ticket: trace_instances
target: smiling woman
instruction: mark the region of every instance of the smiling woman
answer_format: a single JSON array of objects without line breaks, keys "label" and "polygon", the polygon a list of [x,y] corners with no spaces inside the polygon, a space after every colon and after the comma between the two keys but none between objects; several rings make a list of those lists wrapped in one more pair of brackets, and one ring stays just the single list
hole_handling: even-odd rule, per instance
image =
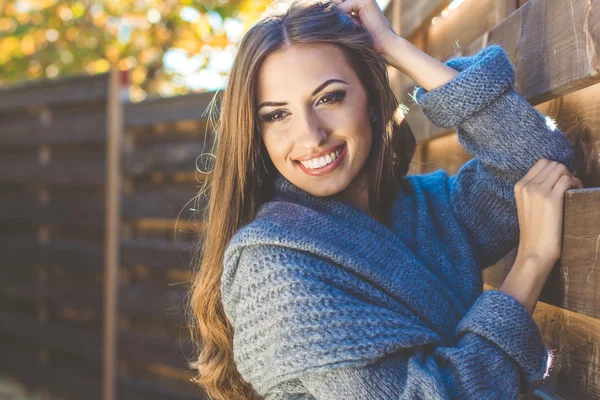
[{"label": "smiling woman", "polygon": [[[261,137],[271,160],[278,171],[295,185],[316,196],[329,196],[337,194],[367,212],[366,160],[371,148],[372,127],[370,123],[375,107],[369,104],[368,94],[357,74],[347,60],[343,50],[335,44],[324,43],[313,45],[292,45],[279,50],[265,59],[259,71],[257,90]],[[336,151],[343,151],[341,159],[336,158]],[[266,99],[285,99],[285,101],[270,101]],[[326,159],[331,152],[333,157]]]},{"label": "smiling woman", "polygon": [[224,251],[237,230],[255,218],[260,206],[273,199],[275,178],[280,175],[311,195],[340,200],[366,213],[375,220],[385,223],[387,211],[397,194],[414,154],[416,141],[404,117],[404,107],[398,103],[390,86],[385,61],[375,49],[369,32],[358,26],[331,1],[275,1],[259,21],[246,33],[239,47],[224,94],[218,125],[214,168],[207,182],[210,186],[207,227],[198,242],[203,243],[194,262],[201,266],[192,294],[192,307],[195,311],[192,332],[198,342],[202,339],[201,353],[194,367],[201,371],[197,380],[215,399],[251,398],[253,392],[237,371],[233,358],[232,328],[218,300]]},{"label": "smiling woman", "polygon": [[[482,293],[482,269],[497,261],[518,243],[519,229],[514,189],[541,157],[565,164],[551,175],[556,179],[574,164],[574,149],[559,130],[549,128],[542,116],[510,86],[515,81],[512,66],[501,46],[489,46],[474,56],[451,59],[444,65],[393,34],[375,0],[287,0],[275,3],[245,35],[236,56],[220,110],[214,166],[205,187],[211,187],[205,229],[199,232],[194,262],[198,266],[191,289],[191,329],[199,354],[190,366],[199,372],[197,381],[212,399],[320,400],[399,399],[512,399],[540,384],[552,361],[530,312],[540,294],[535,292],[545,278],[538,273],[554,263],[552,258],[540,258],[537,243],[560,240],[558,229],[541,229],[539,221],[551,221],[551,227],[561,226],[562,208],[530,207],[548,210],[526,233],[523,243],[534,243],[518,256],[511,285]],[[440,127],[456,127],[460,142],[475,156],[454,177],[441,170],[422,175],[406,176],[416,142],[389,84],[386,62],[406,72],[422,85],[414,94],[424,114]],[[544,241],[536,237],[540,230],[548,235]],[[562,179],[559,192],[571,181]]]}]

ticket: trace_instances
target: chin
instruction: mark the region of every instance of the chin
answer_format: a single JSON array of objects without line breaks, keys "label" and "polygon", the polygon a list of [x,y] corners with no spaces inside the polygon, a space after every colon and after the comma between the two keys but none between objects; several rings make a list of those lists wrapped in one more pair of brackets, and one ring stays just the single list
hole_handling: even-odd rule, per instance
[{"label": "chin", "polygon": [[333,196],[343,191],[347,188],[349,183],[346,179],[341,177],[337,177],[333,179],[324,180],[320,182],[311,182],[311,178],[313,180],[317,179],[313,177],[308,177],[308,180],[304,179],[301,184],[295,184],[303,190],[307,192],[314,196],[321,197]]}]

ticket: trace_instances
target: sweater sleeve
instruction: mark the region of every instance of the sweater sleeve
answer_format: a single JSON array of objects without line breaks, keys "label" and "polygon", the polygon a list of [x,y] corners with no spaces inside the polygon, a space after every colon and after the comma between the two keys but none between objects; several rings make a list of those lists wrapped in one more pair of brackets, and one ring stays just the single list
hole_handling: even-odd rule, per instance
[{"label": "sweater sleeve", "polygon": [[531,392],[541,384],[551,364],[552,359],[541,339],[539,331],[526,309],[514,298],[500,291],[490,290],[482,294],[457,326],[457,344],[450,346],[435,346],[429,345],[403,349],[367,366],[335,369],[321,373],[308,374],[300,378],[307,391],[317,400],[331,400],[338,399],[355,400],[367,398],[398,399],[517,399],[521,393]]},{"label": "sweater sleeve", "polygon": [[420,87],[415,92],[415,99],[426,117],[436,125],[447,128],[456,128],[459,142],[474,157],[462,166],[456,175],[449,177],[450,202],[454,215],[465,229],[473,244],[482,268],[495,263],[518,244],[519,232],[514,186],[540,158],[544,158],[565,164],[573,173],[576,150],[551,119],[540,113],[512,88],[514,81],[514,71],[503,48],[498,45],[492,45],[483,49],[473,56],[453,58],[445,64],[461,72],[450,81],[430,91]]},{"label": "sweater sleeve", "polygon": [[[531,391],[542,382],[550,365],[550,356],[535,322],[524,306],[513,297],[501,291],[489,290],[482,293],[456,325],[452,341],[431,340],[419,341],[424,333],[418,329],[419,323],[415,318],[400,317],[404,313],[391,304],[381,306],[367,296],[371,289],[368,285],[349,289],[341,283],[353,278],[343,270],[310,253],[273,246],[262,245],[243,249],[236,268],[228,263],[223,276],[222,297],[225,311],[234,328],[234,356],[239,373],[266,399],[301,399],[307,394],[318,400],[401,399],[516,399],[520,393]],[[410,320],[411,330],[400,329]]]}]

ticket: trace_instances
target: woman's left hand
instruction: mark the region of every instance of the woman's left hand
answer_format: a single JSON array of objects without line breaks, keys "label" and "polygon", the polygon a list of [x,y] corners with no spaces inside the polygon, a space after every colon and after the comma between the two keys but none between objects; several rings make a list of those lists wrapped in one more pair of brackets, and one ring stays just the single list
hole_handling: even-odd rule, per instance
[{"label": "woman's left hand", "polygon": [[340,10],[349,15],[357,25],[365,28],[370,34],[372,38],[375,50],[381,55],[385,57],[386,50],[388,45],[396,35],[396,34],[377,3],[376,0],[332,0]]}]

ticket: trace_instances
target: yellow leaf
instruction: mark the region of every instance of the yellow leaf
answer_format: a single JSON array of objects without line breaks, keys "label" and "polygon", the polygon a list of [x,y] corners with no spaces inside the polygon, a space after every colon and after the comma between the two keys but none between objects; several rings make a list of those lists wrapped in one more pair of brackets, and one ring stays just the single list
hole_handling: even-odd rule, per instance
[{"label": "yellow leaf", "polygon": [[17,38],[13,37],[8,37],[0,41],[0,52],[4,54],[10,54],[16,52],[19,47],[19,42]]},{"label": "yellow leaf", "polygon": [[34,53],[36,49],[35,45],[35,41],[32,36],[27,35],[29,36],[24,36],[20,43],[21,47],[21,50],[24,55],[30,55]]}]

